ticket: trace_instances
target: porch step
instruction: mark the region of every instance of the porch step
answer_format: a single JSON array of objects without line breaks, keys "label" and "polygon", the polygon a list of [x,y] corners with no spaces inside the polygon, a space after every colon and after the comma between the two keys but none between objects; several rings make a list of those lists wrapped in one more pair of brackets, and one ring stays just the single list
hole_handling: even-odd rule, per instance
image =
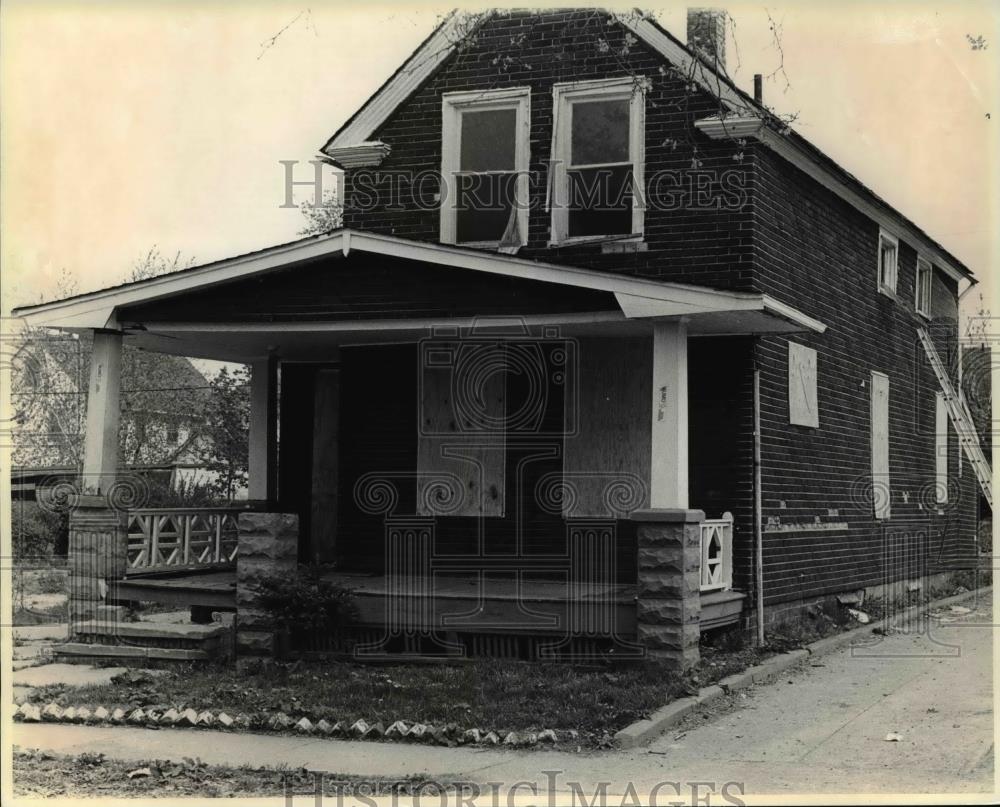
[{"label": "porch step", "polygon": [[65,662],[88,663],[94,660],[117,660],[124,664],[131,662],[163,661],[186,662],[226,658],[232,654],[233,630],[231,626],[217,625],[108,621],[84,622],[72,627],[72,640],[52,648],[53,655]]},{"label": "porch step", "polygon": [[200,643],[226,634],[229,628],[221,624],[170,623],[162,622],[126,622],[109,620],[84,622],[73,626],[72,632],[77,635],[89,635],[112,636],[128,639],[153,639],[176,642],[180,644],[191,643]]},{"label": "porch step", "polygon": [[129,662],[145,664],[150,661],[169,661],[178,662],[209,661],[214,655],[205,650],[181,648],[147,647],[127,645],[106,645],[75,642],[68,642],[53,647],[53,655],[57,660],[66,663],[88,663],[112,660],[121,662],[127,667]]}]

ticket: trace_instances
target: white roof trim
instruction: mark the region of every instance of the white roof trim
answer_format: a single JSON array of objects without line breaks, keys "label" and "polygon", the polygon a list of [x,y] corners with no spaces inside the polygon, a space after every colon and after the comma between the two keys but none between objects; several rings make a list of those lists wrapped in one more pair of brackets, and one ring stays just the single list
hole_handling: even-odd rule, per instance
[{"label": "white roof trim", "polygon": [[[116,311],[122,307],[161,299],[327,256],[340,255],[346,257],[350,251],[365,252],[437,265],[613,293],[617,296],[626,316],[666,316],[665,305],[671,306],[674,314],[745,310],[768,310],[783,318],[802,323],[814,330],[822,330],[822,324],[759,293],[722,291],[676,283],[652,281],[581,268],[545,263],[491,253],[345,229],[323,236],[311,238],[211,264],[50,303],[16,309],[13,314],[23,317],[30,325],[70,329],[117,327]],[[660,304],[660,313],[641,313],[652,303]]]},{"label": "white roof trim", "polygon": [[854,207],[869,218],[890,235],[899,236],[923,255],[931,258],[932,262],[956,282],[969,276],[958,268],[935,247],[930,238],[902,220],[900,215],[890,215],[804,153],[786,137],[765,125],[758,116],[720,119],[716,116],[695,121],[695,127],[713,139],[723,139],[733,137],[753,137]]},{"label": "white roof trim", "polygon": [[639,12],[614,15],[617,20],[639,38],[643,40],[670,62],[692,77],[697,84],[732,110],[749,112],[750,108],[744,96],[732,86],[729,80],[723,78],[656,25]]},{"label": "white roof trim", "polygon": [[354,145],[337,148],[327,148],[323,154],[343,169],[352,169],[362,167],[378,167],[381,163],[391,152],[391,146],[380,141],[368,141]]},{"label": "white roof trim", "polygon": [[681,301],[663,296],[657,298],[633,295],[619,292],[615,296],[626,318],[658,318],[741,311],[760,311],[783,319],[806,330],[822,333],[827,329],[825,324],[765,294],[743,294],[712,291],[712,296],[696,301]]},{"label": "white roof trim", "polygon": [[[351,120],[334,135],[321,151],[327,155],[336,150],[355,147],[369,140],[405,100],[423,84],[437,68],[453,54],[462,31],[470,31],[493,15],[489,10],[479,15],[456,11],[426,40],[395,75],[367,101]],[[637,11],[613,15],[623,26],[695,80],[697,84],[735,111],[750,111],[745,98],[731,85]]]},{"label": "white roof trim", "polygon": [[[754,107],[740,91],[639,12],[614,14],[615,19],[671,63],[693,78],[702,89],[719,99],[727,110],[741,117],[728,119],[723,126],[718,118],[710,118],[695,124],[710,137],[735,136],[757,136],[760,141],[828,187],[866,215],[888,229],[903,232],[949,276],[956,281],[970,276],[959,270],[932,245],[928,237],[916,234],[914,226],[905,224],[902,214],[887,215],[867,199],[780,135],[765,127],[759,128],[761,120]],[[433,33],[394,76],[366,102],[351,121],[335,134],[322,150],[327,156],[332,151],[359,146],[366,143],[408,97],[445,61],[453,54],[463,31],[469,31],[489,18],[493,12],[489,11],[476,15],[456,11]],[[744,131],[735,133],[732,127],[743,127]]]},{"label": "white roof trim", "polygon": [[469,31],[493,14],[489,11],[478,14],[455,11],[443,22],[404,64],[361,108],[331,139],[321,150],[328,155],[333,150],[351,147],[369,140],[378,129],[407,98],[445,61],[451,56],[463,31]]}]

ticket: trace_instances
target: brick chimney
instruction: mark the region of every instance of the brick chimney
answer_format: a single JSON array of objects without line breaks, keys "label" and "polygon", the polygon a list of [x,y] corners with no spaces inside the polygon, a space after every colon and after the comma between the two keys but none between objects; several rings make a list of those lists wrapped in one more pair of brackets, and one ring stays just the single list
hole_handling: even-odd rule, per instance
[{"label": "brick chimney", "polygon": [[687,12],[687,45],[710,65],[725,68],[726,28],[726,12],[721,9],[699,8],[689,8]]}]

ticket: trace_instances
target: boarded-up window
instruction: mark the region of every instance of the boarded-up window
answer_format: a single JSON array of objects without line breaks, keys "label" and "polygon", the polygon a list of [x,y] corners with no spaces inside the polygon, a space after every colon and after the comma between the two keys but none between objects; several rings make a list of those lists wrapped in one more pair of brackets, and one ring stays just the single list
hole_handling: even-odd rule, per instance
[{"label": "boarded-up window", "polygon": [[942,392],[937,392],[936,397],[935,428],[936,493],[936,502],[942,504],[948,502],[948,415],[946,401]]},{"label": "boarded-up window", "polygon": [[888,519],[890,515],[889,423],[889,380],[886,375],[872,371],[871,376],[871,460],[872,494],[874,517],[878,519]]},{"label": "boarded-up window", "polygon": [[793,342],[788,343],[788,374],[789,418],[791,424],[814,427],[819,427],[817,393],[817,354],[815,350]]},{"label": "boarded-up window", "polygon": [[422,344],[418,407],[419,427],[417,449],[417,514],[427,516],[504,516],[505,495],[506,354],[503,343],[471,340],[467,343],[429,340]]}]

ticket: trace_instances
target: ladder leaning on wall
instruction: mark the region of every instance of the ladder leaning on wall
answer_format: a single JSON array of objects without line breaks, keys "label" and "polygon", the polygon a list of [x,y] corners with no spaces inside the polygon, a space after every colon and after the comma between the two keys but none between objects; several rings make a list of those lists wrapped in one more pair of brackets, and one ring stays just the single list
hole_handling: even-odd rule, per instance
[{"label": "ladder leaning on wall", "polygon": [[974,470],[986,500],[992,509],[992,470],[989,462],[982,450],[981,444],[971,416],[963,397],[957,393],[942,361],[926,329],[919,326],[917,332],[943,393],[949,415],[961,445]]}]

